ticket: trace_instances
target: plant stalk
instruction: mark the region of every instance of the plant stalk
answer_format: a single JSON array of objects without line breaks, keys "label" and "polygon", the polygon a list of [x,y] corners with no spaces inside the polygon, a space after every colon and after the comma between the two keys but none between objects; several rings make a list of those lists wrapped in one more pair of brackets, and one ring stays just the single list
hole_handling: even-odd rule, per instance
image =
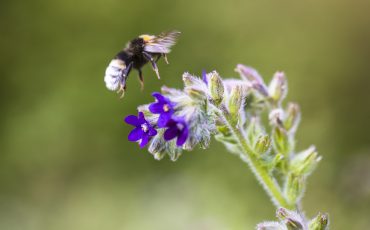
[{"label": "plant stalk", "polygon": [[218,112],[221,116],[233,135],[234,135],[240,146],[243,152],[241,155],[243,159],[247,162],[249,166],[257,178],[257,179],[270,197],[272,201],[277,208],[282,207],[293,210],[295,209],[295,204],[290,204],[285,198],[277,182],[274,178],[270,176],[267,170],[259,163],[257,158],[255,157],[256,155],[247,142],[245,136],[243,132],[237,125],[233,125],[233,120],[226,108],[223,107],[223,105],[220,105],[221,108],[216,108]]}]

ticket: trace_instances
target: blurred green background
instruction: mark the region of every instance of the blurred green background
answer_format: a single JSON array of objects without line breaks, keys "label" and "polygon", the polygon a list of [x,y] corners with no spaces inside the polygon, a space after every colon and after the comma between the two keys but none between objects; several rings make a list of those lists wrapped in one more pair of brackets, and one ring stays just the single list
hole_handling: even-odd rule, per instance
[{"label": "blurred green background", "polygon": [[[222,145],[212,140],[211,149],[185,153],[175,164],[167,159],[158,162],[136,144],[126,141],[130,128],[122,122],[124,116],[135,113],[137,105],[152,101],[150,93],[158,90],[162,84],[174,87],[182,87],[181,75],[185,70],[198,75],[202,69],[210,70],[217,69],[223,77],[237,77],[233,70],[236,64],[242,63],[255,67],[268,81],[276,70],[284,70],[289,78],[289,99],[301,104],[303,119],[298,133],[300,150],[314,143],[324,158],[318,169],[310,178],[303,204],[308,217],[320,211],[329,213],[332,229],[369,229],[370,223],[370,62],[370,1],[360,0],[316,0],[308,1],[286,0],[178,1],[168,0],[146,1],[129,1],[107,0],[103,1],[71,0],[58,1],[36,0],[30,1],[9,0],[0,2],[0,80],[0,230],[125,229],[181,230],[190,229],[253,229],[258,222],[275,219],[275,209],[244,163],[226,151]],[[146,89],[141,93],[136,73],[131,73],[127,94],[123,100],[105,88],[103,77],[105,69],[111,58],[131,39],[142,33],[154,34],[174,28],[182,32],[180,40],[169,56],[170,66],[160,62],[159,67],[162,79],[158,81],[148,65],[144,70]]]}]

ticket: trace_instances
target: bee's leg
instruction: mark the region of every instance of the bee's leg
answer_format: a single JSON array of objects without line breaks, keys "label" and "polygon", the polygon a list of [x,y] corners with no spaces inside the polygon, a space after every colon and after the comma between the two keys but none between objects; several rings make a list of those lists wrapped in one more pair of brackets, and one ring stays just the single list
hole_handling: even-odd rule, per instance
[{"label": "bee's leg", "polygon": [[138,70],[139,74],[139,78],[141,87],[141,91],[143,91],[144,87],[144,78],[143,80],[142,70],[140,69]]},{"label": "bee's leg", "polygon": [[129,74],[132,68],[133,64],[133,62],[130,62],[130,63],[126,68],[121,71],[120,82],[120,87],[118,91],[116,92],[118,93],[122,92],[122,96],[121,94],[120,98],[123,98],[124,95],[126,90],[126,81]]},{"label": "bee's leg", "polygon": [[122,98],[123,98],[125,94],[126,89],[126,85],[124,85],[120,84],[120,86],[117,92],[118,94],[122,92],[121,96],[119,97]]},{"label": "bee's leg", "polygon": [[164,53],[161,55],[163,56],[166,63],[167,64],[169,64],[167,57],[168,56]]},{"label": "bee's leg", "polygon": [[156,74],[158,78],[159,80],[160,78],[160,77],[159,73],[158,68],[154,59],[152,56],[152,55],[147,52],[143,52],[143,55],[147,60],[151,62],[152,67]]},{"label": "bee's leg", "polygon": [[130,72],[132,68],[133,64],[133,62],[130,62],[128,66],[124,69],[122,70],[121,75],[122,79],[125,79],[126,80],[128,75],[129,75]]}]

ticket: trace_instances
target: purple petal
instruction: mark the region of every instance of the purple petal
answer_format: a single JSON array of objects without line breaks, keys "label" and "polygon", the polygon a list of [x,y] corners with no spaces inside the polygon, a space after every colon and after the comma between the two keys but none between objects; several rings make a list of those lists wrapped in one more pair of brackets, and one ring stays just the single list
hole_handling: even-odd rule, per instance
[{"label": "purple petal", "polygon": [[157,122],[158,127],[161,128],[166,127],[166,126],[168,122],[171,118],[172,112],[169,112],[165,113],[161,113]]},{"label": "purple petal", "polygon": [[206,76],[206,72],[203,68],[202,74],[202,78],[204,82],[208,85],[207,74]]},{"label": "purple petal", "polygon": [[154,103],[150,104],[149,109],[151,113],[157,114],[162,113],[164,112],[163,107],[164,104],[160,102],[156,102],[158,103]]},{"label": "purple petal", "polygon": [[147,144],[149,140],[149,136],[148,135],[144,135],[142,138],[141,142],[140,143],[140,148],[142,148]]},{"label": "purple petal", "polygon": [[185,122],[181,122],[184,126],[183,130],[181,130],[179,136],[177,138],[176,145],[179,146],[183,145],[188,138],[189,134],[189,130],[188,127]]},{"label": "purple petal", "polygon": [[177,139],[177,143],[176,141],[177,146],[182,146],[186,141],[188,137],[188,128],[184,123],[185,127],[184,128],[180,133]]},{"label": "purple petal", "polygon": [[171,119],[167,122],[166,127],[170,127],[168,128],[172,127],[176,127],[177,122],[173,119]]},{"label": "purple petal", "polygon": [[133,142],[137,141],[141,139],[144,133],[141,128],[137,127],[139,128],[136,128],[130,132],[128,136],[128,140]]},{"label": "purple petal", "polygon": [[155,93],[152,93],[152,96],[156,98],[158,101],[159,102],[161,102],[166,101],[164,96],[161,94],[157,92],[153,92]]},{"label": "purple petal", "polygon": [[135,126],[140,125],[139,122],[138,118],[134,115],[129,115],[125,117],[124,121],[128,124]]},{"label": "purple petal", "polygon": [[169,128],[165,131],[164,135],[164,139],[167,141],[171,140],[177,136],[178,135],[178,131],[177,127],[174,126]]},{"label": "purple petal", "polygon": [[144,112],[139,112],[138,115],[138,122],[139,124],[143,124],[148,121],[145,120],[145,117],[143,113]]},{"label": "purple petal", "polygon": [[157,130],[151,127],[150,126],[148,133],[149,136],[155,136],[157,134]]}]

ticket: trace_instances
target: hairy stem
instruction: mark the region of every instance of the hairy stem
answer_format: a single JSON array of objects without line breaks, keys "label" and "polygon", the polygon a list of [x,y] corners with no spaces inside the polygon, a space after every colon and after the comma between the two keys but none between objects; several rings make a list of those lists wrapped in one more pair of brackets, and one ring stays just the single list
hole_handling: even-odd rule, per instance
[{"label": "hairy stem", "polygon": [[256,157],[256,155],[251,148],[247,142],[244,134],[242,130],[237,125],[233,125],[233,120],[226,108],[225,109],[221,104],[220,108],[215,107],[217,111],[223,119],[225,123],[229,128],[231,132],[237,140],[239,145],[243,152],[242,151],[241,157],[246,161],[253,172],[269,196],[276,207],[283,207],[289,209],[294,209],[295,204],[291,204],[287,201],[283,195],[279,185],[275,179],[269,175],[268,171],[262,166]]}]

